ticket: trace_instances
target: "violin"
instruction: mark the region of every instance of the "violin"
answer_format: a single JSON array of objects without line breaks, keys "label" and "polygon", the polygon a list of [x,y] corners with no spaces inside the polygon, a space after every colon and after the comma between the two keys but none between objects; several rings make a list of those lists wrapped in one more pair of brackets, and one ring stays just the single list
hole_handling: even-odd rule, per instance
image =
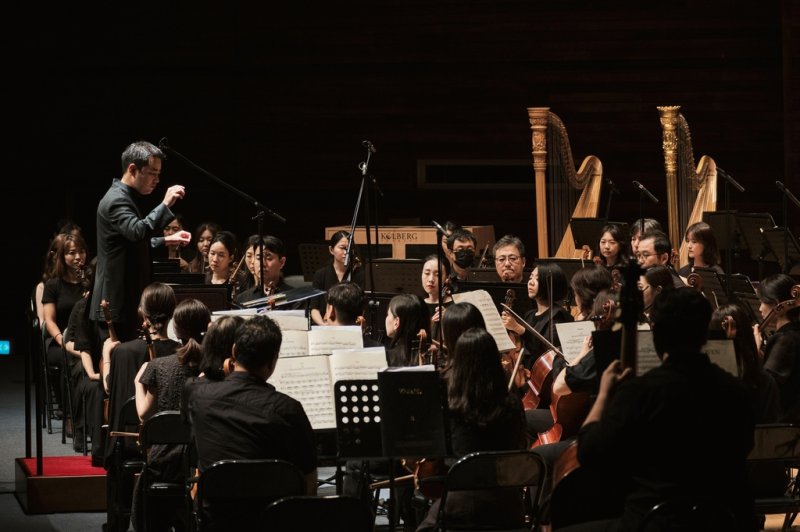
[{"label": "violin", "polygon": [[147,346],[147,350],[149,361],[155,360],[156,356],[156,352],[150,330],[151,325],[150,325],[149,321],[145,320],[144,325],[142,329],[142,334]]},{"label": "violin", "polygon": [[236,268],[232,271],[229,277],[227,282],[231,285],[231,299],[233,300],[238,292],[239,286],[239,281],[238,274],[240,269],[246,258],[244,254],[237,264]]},{"label": "violin", "polygon": [[[526,368],[521,366],[521,353],[523,346],[520,336],[515,331],[506,331],[516,348],[512,350],[501,354],[501,363],[506,373],[509,377],[508,387],[509,391],[515,387],[519,388],[525,386],[528,376]],[[513,307],[516,296],[514,289],[507,289],[504,305],[509,308]]]},{"label": "violin", "polygon": [[784,315],[788,311],[800,305],[800,285],[793,285],[790,291],[791,299],[782,301],[775,305],[759,324],[757,325],[757,329],[763,341],[767,340],[766,329],[770,327],[779,317]]},{"label": "violin", "polygon": [[[107,300],[103,299],[100,304],[101,309],[109,332],[109,337],[111,341],[116,342],[119,340],[118,339],[112,319],[109,303]],[[103,419],[105,424],[108,424],[109,420],[109,397],[105,396],[103,404]],[[104,386],[108,385],[106,379],[106,383]]]}]

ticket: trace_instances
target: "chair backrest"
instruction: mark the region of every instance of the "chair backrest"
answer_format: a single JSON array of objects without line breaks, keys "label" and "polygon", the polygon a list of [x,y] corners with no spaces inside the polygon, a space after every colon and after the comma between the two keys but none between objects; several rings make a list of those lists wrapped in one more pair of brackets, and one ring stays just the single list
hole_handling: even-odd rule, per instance
[{"label": "chair backrest", "polygon": [[737,530],[737,523],[729,508],[712,499],[687,497],[679,497],[661,502],[653,506],[639,525],[637,532],[667,532],[677,530],[689,532],[703,532],[709,530]]},{"label": "chair backrest", "polygon": [[270,529],[279,530],[286,532],[301,532],[309,530],[325,530],[331,532],[372,532],[374,525],[374,519],[371,510],[365,501],[352,497],[331,495],[333,496],[293,496],[281,498],[269,505],[262,515],[262,522],[269,524]]},{"label": "chair backrest", "polygon": [[146,448],[153,444],[189,444],[191,441],[191,427],[186,421],[180,411],[174,410],[169,410],[156,413],[144,422],[141,428],[139,437],[141,445]]},{"label": "chair backrest", "polygon": [[263,511],[270,503],[283,496],[305,495],[306,482],[303,473],[293,464],[285,460],[271,459],[249,459],[247,460],[221,460],[214,463],[201,473],[198,484],[197,497],[197,506],[200,510],[198,518],[200,530],[212,529],[223,523],[232,530],[239,529],[246,529],[258,522]]},{"label": "chair backrest", "polygon": [[[450,493],[460,491],[480,491],[484,493],[491,490],[504,499],[513,508],[516,502],[521,510],[523,501],[521,488],[529,488],[530,507],[524,509],[531,515],[536,515],[546,475],[546,466],[541,456],[528,450],[514,450],[510,451],[498,451],[476,452],[464,456],[450,468],[445,478],[438,516],[438,523],[442,530],[446,529],[448,522],[447,498]],[[497,505],[497,518],[503,520],[499,523],[507,527],[509,516],[502,505]],[[516,496],[514,488],[520,488],[518,500],[512,499]]]}]

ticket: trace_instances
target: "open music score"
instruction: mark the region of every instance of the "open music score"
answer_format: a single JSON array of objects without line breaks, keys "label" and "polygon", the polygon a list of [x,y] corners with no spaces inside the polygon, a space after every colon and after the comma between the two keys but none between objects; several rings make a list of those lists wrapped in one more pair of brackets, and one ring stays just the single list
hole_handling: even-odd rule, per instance
[{"label": "open music score", "polygon": [[307,356],[326,355],[332,354],[336,349],[358,349],[363,348],[363,334],[360,326],[313,326],[310,331],[304,330],[282,330],[283,336],[280,353],[280,358],[285,358]]},{"label": "open music score", "polygon": [[508,332],[503,324],[502,319],[490,294],[484,290],[476,290],[468,292],[460,292],[452,295],[453,301],[457,303],[468,302],[476,306],[484,318],[487,330],[495,340],[499,351],[501,352],[514,350],[516,347],[509,337]]},{"label": "open music score", "polygon": [[285,358],[281,356],[278,361],[274,372],[268,380],[277,390],[288,395],[301,403],[314,430],[336,428],[336,419],[334,389],[334,383],[344,380],[377,379],[377,373],[387,366],[385,348],[379,347],[357,349],[338,349],[329,355],[304,356]]}]

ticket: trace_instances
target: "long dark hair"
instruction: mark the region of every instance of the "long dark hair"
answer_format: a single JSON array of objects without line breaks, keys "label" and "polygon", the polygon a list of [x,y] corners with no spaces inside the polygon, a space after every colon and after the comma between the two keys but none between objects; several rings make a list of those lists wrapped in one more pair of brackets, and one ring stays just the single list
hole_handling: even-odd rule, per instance
[{"label": "long dark hair", "polygon": [[223,363],[225,359],[231,357],[236,332],[239,326],[245,321],[243,316],[222,316],[210,325],[205,334],[201,345],[202,353],[199,369],[208,379],[218,381],[224,379]]},{"label": "long dark hair", "polygon": [[747,387],[752,390],[758,389],[759,383],[760,365],[756,343],[752,331],[752,321],[745,309],[738,303],[732,303],[718,307],[713,313],[709,326],[710,331],[725,330],[723,320],[727,317],[732,318],[737,333],[733,339],[738,368],[742,379]]},{"label": "long dark hair", "polygon": [[[685,240],[689,240],[693,236],[703,247],[702,259],[704,263],[710,266],[714,266],[720,264],[720,255],[716,239],[712,229],[710,225],[704,222],[697,222],[687,227],[685,234]],[[689,259],[692,264],[694,264],[694,259]]]},{"label": "long dark hair", "polygon": [[619,267],[624,267],[628,265],[631,256],[630,241],[623,232],[622,226],[618,224],[607,224],[602,229],[600,238],[598,241],[598,250],[599,248],[599,242],[605,233],[609,233],[614,240],[618,245],[617,263],[613,265],[606,264],[606,258],[600,253],[597,254],[603,264],[608,267],[614,266]]},{"label": "long dark hair", "polygon": [[454,349],[459,337],[467,330],[471,328],[479,328],[486,329],[484,318],[476,306],[471,303],[464,302],[450,305],[443,314],[441,323],[444,343],[449,352]]},{"label": "long dark hair", "polygon": [[[791,289],[797,282],[790,276],[786,274],[780,273],[768,276],[759,283],[759,298],[761,302],[771,305],[776,305],[786,300],[794,299],[791,294]],[[800,316],[800,307],[794,307],[787,311],[785,315],[789,321],[797,321]]]},{"label": "long dark hair", "polygon": [[428,310],[421,298],[414,294],[398,294],[389,301],[389,309],[399,321],[399,325],[389,345],[390,366],[406,366],[414,364],[412,349],[412,345],[418,334],[422,328],[429,336],[430,330],[430,318]]},{"label": "long dark hair", "polygon": [[208,307],[202,302],[193,298],[183,300],[176,306],[173,318],[176,336],[184,343],[176,352],[178,359],[183,366],[190,367],[197,369],[202,358],[201,342],[211,320],[211,313]]},{"label": "long dark hair", "polygon": [[503,413],[510,398],[505,377],[495,339],[483,328],[469,328],[457,341],[451,355],[449,370],[447,374],[447,386],[448,404],[450,411],[468,422],[481,426],[487,425]]}]

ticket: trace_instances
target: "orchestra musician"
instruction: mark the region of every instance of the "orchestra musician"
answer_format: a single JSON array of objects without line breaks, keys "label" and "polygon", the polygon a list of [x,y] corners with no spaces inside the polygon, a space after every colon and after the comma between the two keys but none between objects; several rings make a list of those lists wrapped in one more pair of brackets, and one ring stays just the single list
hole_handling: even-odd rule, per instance
[{"label": "orchestra musician", "polygon": [[713,231],[710,225],[704,222],[697,222],[688,226],[685,232],[689,262],[681,267],[678,273],[681,277],[685,278],[697,268],[705,268],[714,270],[717,274],[725,274],[720,265],[720,255],[715,236]]},{"label": "orchestra musician", "polygon": [[[564,527],[559,530],[637,530],[643,518],[654,505],[678,495],[693,498],[711,499],[729,509],[741,531],[755,530],[752,499],[746,478],[746,459],[753,445],[754,418],[748,393],[741,381],[715,365],[700,351],[707,338],[708,325],[712,311],[709,302],[695,290],[684,288],[664,292],[656,299],[653,309],[653,343],[663,364],[634,379],[630,368],[623,370],[620,360],[613,361],[603,373],[598,394],[578,436],[577,457],[581,469],[605,481],[606,485],[619,484],[628,485],[622,514],[614,518]],[[582,494],[582,496],[597,497],[597,492]]]},{"label": "orchestra musician", "polygon": [[237,262],[239,255],[239,249],[238,240],[232,232],[224,230],[220,230],[214,236],[210,245],[208,254],[209,272],[206,273],[205,284],[216,284],[237,283],[244,280],[245,272],[240,268],[234,275],[233,272],[237,266]]},{"label": "orchestra musician", "polygon": [[789,303],[786,310],[782,312],[773,312],[773,319],[775,332],[764,341],[767,323],[755,326],[756,342],[763,349],[763,368],[774,377],[779,386],[781,406],[779,420],[787,422],[800,422],[800,306],[795,303],[796,299],[792,294],[792,287],[797,284],[791,276],[781,273],[771,275],[762,280],[759,285],[760,311],[764,320],[782,303]]},{"label": "orchestra musician", "polygon": [[440,298],[441,300],[442,312],[453,303],[452,298],[449,294],[449,284],[445,286],[445,290],[441,289],[439,283],[441,269],[441,277],[446,283],[449,276],[449,264],[445,262],[440,263],[436,253],[428,256],[424,259],[421,275],[421,283],[426,296],[423,300],[427,307],[431,318],[431,339],[439,339],[439,325],[441,321],[441,317],[439,314]]},{"label": "orchestra musician", "polygon": [[[220,317],[210,324],[207,331],[202,340],[202,356],[199,366],[200,373],[198,377],[213,381],[221,381],[233,368],[232,349],[236,331],[244,321],[243,316],[233,315],[228,315]],[[224,367],[227,362],[230,367]]]},{"label": "orchestra musician", "polygon": [[663,232],[663,228],[659,221],[652,218],[640,218],[631,223],[630,228],[630,246],[632,255],[635,256],[638,251],[638,245],[643,234],[654,232],[654,231]]},{"label": "orchestra musician", "polygon": [[477,239],[471,231],[462,228],[456,229],[447,237],[448,256],[451,257],[451,288],[453,293],[458,293],[458,281],[467,281],[468,273],[468,269],[474,266],[477,247]]},{"label": "orchestra musician", "polygon": [[625,236],[620,225],[616,224],[609,224],[603,227],[600,240],[598,245],[599,251],[598,255],[600,263],[610,270],[622,268],[627,266],[629,258],[632,255]]},{"label": "orchestra musician", "polygon": [[638,288],[642,292],[643,304],[643,313],[642,320],[649,322],[650,311],[657,295],[663,291],[675,288],[670,270],[666,266],[658,265],[646,269],[639,279]]},{"label": "orchestra musician", "polygon": [[[343,281],[329,288],[327,292],[327,307],[326,314],[328,318],[326,324],[330,326],[348,326],[359,325],[359,318],[363,319],[363,315],[366,299],[362,288],[356,282]],[[380,343],[364,332],[363,337],[363,344],[365,348],[382,346]]]},{"label": "orchestra musician", "polygon": [[[314,274],[312,284],[317,289],[326,291],[333,286],[343,281],[353,281],[363,288],[364,284],[364,270],[359,266],[355,254],[355,248],[351,249],[351,260],[349,264],[345,265],[350,234],[348,231],[340,230],[333,234],[329,241],[329,251],[333,260],[327,265],[317,270]],[[311,319],[315,325],[324,325],[324,318],[326,310],[326,300],[324,296],[320,296],[311,309]],[[350,271],[350,278],[346,277]]]},{"label": "orchestra musician", "polygon": [[207,273],[208,267],[208,254],[210,247],[212,241],[217,232],[221,230],[220,225],[215,222],[208,221],[198,225],[194,232],[193,237],[196,247],[196,252],[193,257],[189,262],[189,272],[194,273]]},{"label": "orchestra musician", "polygon": [[498,276],[503,283],[524,283],[524,268],[526,264],[525,251],[525,247],[521,239],[508,233],[498,240],[493,247],[493,255],[496,269]]},{"label": "orchestra musician", "polygon": [[[268,293],[272,295],[284,292],[292,288],[285,282],[282,271],[286,263],[285,250],[283,242],[275,236],[268,235],[263,237],[263,245],[264,255],[261,254],[261,246],[257,240],[251,243],[251,249],[253,253],[255,283],[252,287],[237,294],[234,301],[240,305],[254,299],[262,297]],[[262,267],[264,278],[263,286],[259,283]]]},{"label": "orchestra musician", "polygon": [[657,230],[641,235],[635,255],[640,266],[645,269],[658,265],[666,266],[670,271],[674,286],[678,288],[686,286],[685,284],[672,265],[672,257],[673,249],[666,234]]},{"label": "orchestra musician", "polygon": [[413,294],[397,294],[390,300],[385,321],[386,333],[388,339],[387,352],[387,364],[391,367],[408,366],[417,365],[418,359],[413,347],[418,338],[419,331],[423,330],[426,336],[430,337],[430,318],[427,308],[421,298]]},{"label": "orchestra musician", "polygon": [[[507,379],[500,363],[500,357],[495,340],[485,329],[473,327],[465,331],[451,347],[453,354],[450,358],[446,378],[448,411],[447,417],[450,430],[453,459],[448,459],[445,464],[472,452],[524,449],[526,445],[522,405],[519,398],[507,389]],[[500,528],[513,528],[523,522],[524,510],[521,499],[496,490],[484,492],[453,492],[447,499],[448,514],[455,516],[457,526],[479,527],[489,525]],[[431,506],[425,518],[417,528],[418,532],[434,530],[439,504],[438,498]],[[452,313],[448,310],[445,319]]]}]

